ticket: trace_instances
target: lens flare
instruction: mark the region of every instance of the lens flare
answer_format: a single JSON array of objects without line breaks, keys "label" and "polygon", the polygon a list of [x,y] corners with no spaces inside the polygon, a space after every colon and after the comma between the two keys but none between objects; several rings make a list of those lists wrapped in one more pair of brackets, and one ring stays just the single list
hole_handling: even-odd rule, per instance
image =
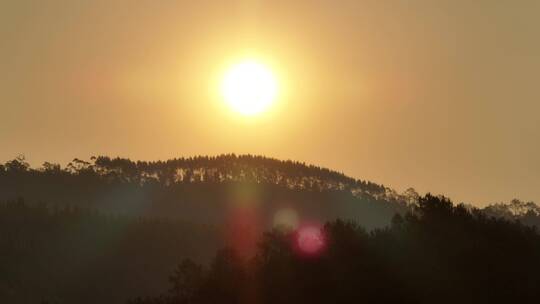
[{"label": "lens flare", "polygon": [[325,246],[325,239],[323,231],[321,227],[316,225],[308,225],[302,227],[298,229],[296,238],[297,246],[301,253],[308,255],[316,255],[322,252]]},{"label": "lens flare", "polygon": [[257,243],[259,236],[263,233],[263,228],[261,224],[262,220],[256,208],[248,206],[249,207],[238,207],[231,210],[227,220],[225,228],[227,245],[236,251],[236,253],[243,257],[250,257],[255,255],[257,248]]},{"label": "lens flare", "polygon": [[298,216],[296,211],[290,208],[284,208],[279,210],[274,214],[273,221],[273,227],[280,230],[291,231],[295,230],[298,226]]}]

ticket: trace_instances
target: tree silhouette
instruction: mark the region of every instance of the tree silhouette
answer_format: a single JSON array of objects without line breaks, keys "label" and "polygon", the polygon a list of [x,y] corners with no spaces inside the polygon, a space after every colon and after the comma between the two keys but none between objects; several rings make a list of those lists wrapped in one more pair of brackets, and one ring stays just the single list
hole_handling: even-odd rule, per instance
[{"label": "tree silhouette", "polygon": [[[117,303],[140,294],[132,303],[314,303],[388,302],[411,303],[472,301],[481,303],[532,302],[538,299],[540,244],[536,227],[540,222],[540,212],[537,204],[517,200],[492,205],[480,210],[464,204],[455,205],[447,198],[429,194],[422,197],[411,188],[401,194],[384,186],[350,178],[334,171],[293,161],[280,161],[259,156],[230,154],[213,157],[178,158],[166,161],[147,162],[99,156],[88,161],[75,159],[66,168],[47,162],[40,168],[31,168],[22,155],[0,166],[0,298],[7,303],[33,303],[43,299],[56,303]],[[272,229],[273,215],[284,207],[293,209],[301,220],[323,224],[324,246],[316,253],[306,254],[299,250],[299,230]],[[261,236],[253,257],[233,246],[239,235],[225,233],[236,213],[254,215],[253,220],[240,232],[269,230]],[[170,277],[171,288],[161,296],[155,296],[166,289],[167,275],[175,264],[179,265]],[[212,258],[212,253],[224,246],[228,246]]]},{"label": "tree silhouette", "polygon": [[[448,198],[428,195],[419,198],[417,207],[405,216],[396,215],[389,227],[368,232],[354,222],[338,220],[325,225],[323,230],[328,243],[324,250],[317,255],[308,257],[295,250],[295,231],[276,230],[265,233],[262,237],[257,254],[249,261],[237,260],[230,251],[221,251],[215,257],[212,268],[205,276],[198,293],[200,297],[192,303],[251,303],[245,299],[255,300],[259,303],[357,303],[361,302],[406,303],[454,303],[461,301],[480,303],[536,303],[539,295],[540,247],[540,236],[535,229],[518,223],[496,218],[489,218],[477,210],[470,211],[460,205],[454,207]],[[188,288],[190,294],[194,293],[191,284]]]}]

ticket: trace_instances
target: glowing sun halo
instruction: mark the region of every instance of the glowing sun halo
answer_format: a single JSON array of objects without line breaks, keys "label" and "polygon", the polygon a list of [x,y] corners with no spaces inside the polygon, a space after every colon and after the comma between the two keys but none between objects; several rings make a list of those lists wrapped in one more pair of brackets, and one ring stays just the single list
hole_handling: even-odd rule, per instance
[{"label": "glowing sun halo", "polygon": [[231,67],[226,73],[222,82],[221,87],[222,94],[226,102],[236,111],[244,115],[254,115],[265,111],[272,103],[275,99],[277,94],[277,83],[273,74],[266,66],[253,60],[245,60]]}]

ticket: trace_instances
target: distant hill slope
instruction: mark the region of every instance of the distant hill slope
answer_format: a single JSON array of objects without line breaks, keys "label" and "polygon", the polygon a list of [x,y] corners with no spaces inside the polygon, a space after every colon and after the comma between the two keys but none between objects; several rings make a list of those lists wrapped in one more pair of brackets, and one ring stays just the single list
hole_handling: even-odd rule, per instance
[{"label": "distant hill slope", "polygon": [[[290,160],[284,161],[261,156],[228,154],[216,156],[203,156],[171,159],[166,161],[134,161],[124,158],[112,158],[105,156],[92,157],[89,161],[75,159],[65,167],[45,162],[41,168],[31,168],[24,158],[20,157],[0,165],[0,200],[14,200],[22,196],[28,203],[45,202],[53,206],[75,206],[87,209],[95,209],[109,213],[150,217],[163,217],[207,224],[222,224],[227,222],[232,209],[236,209],[240,205],[249,207],[260,216],[259,220],[267,228],[271,225],[276,213],[285,208],[294,210],[301,220],[322,222],[338,218],[355,220],[368,229],[387,225],[394,213],[403,213],[416,203],[419,196],[412,188],[400,194],[388,187],[367,181],[355,179],[329,169]],[[482,209],[487,215],[522,221],[526,224],[540,226],[540,207],[533,203],[514,200],[509,203],[494,204]]]},{"label": "distant hill slope", "polygon": [[242,202],[255,206],[265,224],[270,224],[276,212],[284,208],[294,209],[301,219],[323,221],[339,218],[355,219],[367,227],[379,227],[388,224],[392,214],[405,211],[409,197],[398,194],[389,188],[371,182],[353,179],[341,173],[324,168],[291,161],[283,161],[259,156],[230,154],[213,157],[205,156],[150,162],[100,156],[87,161],[75,159],[64,168],[57,164],[46,163],[40,168],[32,169],[21,156],[0,166],[0,200],[12,200],[23,196],[27,202],[45,202],[49,204],[62,206],[70,205],[120,214],[177,218],[202,223],[219,224],[224,222],[229,209]]}]

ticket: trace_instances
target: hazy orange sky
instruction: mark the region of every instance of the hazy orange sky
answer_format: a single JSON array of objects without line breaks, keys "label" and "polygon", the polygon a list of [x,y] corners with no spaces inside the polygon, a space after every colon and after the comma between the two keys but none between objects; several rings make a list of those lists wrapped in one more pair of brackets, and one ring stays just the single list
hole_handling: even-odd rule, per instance
[{"label": "hazy orange sky", "polygon": [[[46,160],[65,164],[75,157],[86,158],[97,154],[149,160],[198,155],[214,155],[224,153],[250,153],[317,164],[401,190],[411,186],[422,192],[430,191],[478,205],[517,198],[540,201],[540,1],[237,1],[98,1],[0,1],[0,163],[22,153],[36,167]],[[222,102],[217,87],[224,67],[247,56],[258,58],[272,69],[280,82],[279,98],[269,111],[251,119],[231,112]]]}]

